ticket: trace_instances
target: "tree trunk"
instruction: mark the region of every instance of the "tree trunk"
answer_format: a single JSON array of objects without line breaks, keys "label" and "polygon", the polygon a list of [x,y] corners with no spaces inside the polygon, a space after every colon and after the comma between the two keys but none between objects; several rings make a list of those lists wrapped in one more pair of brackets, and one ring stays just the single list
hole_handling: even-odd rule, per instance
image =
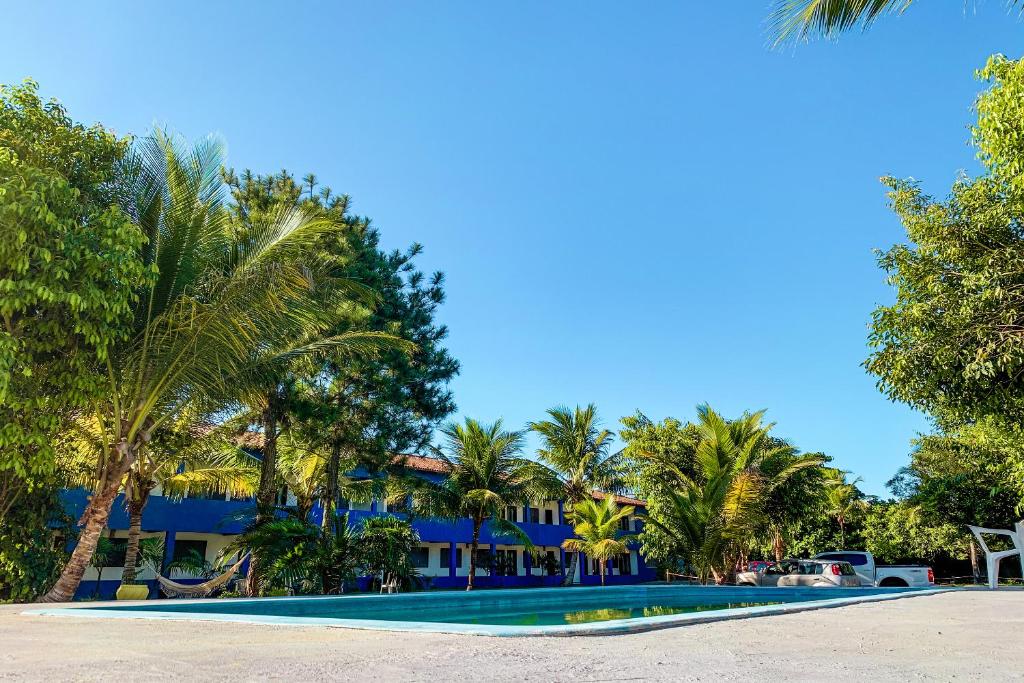
[{"label": "tree trunk", "polygon": [[99,492],[91,496],[79,522],[82,529],[77,543],[68,562],[54,586],[45,595],[40,598],[38,602],[67,602],[73,599],[84,574],[94,555],[100,537],[108,521],[113,502],[119,491],[120,476],[114,484],[108,484]]},{"label": "tree trunk", "polygon": [[973,537],[968,539],[969,549],[969,553],[972,570],[973,579],[975,584],[980,583],[980,577],[981,573],[978,561],[977,551],[977,547]]},{"label": "tree trunk", "polygon": [[470,591],[474,589],[474,582],[476,567],[476,559],[479,542],[479,532],[483,520],[473,519],[473,532],[470,550],[470,559],[468,580],[466,590]]},{"label": "tree trunk", "polygon": [[773,549],[776,562],[781,562],[785,549],[785,542],[780,528],[775,528],[773,531]]},{"label": "tree trunk", "polygon": [[844,519],[841,515],[838,519],[838,521],[840,528],[841,545],[841,549],[846,550],[845,533],[845,526]]},{"label": "tree trunk", "polygon": [[126,546],[125,563],[121,582],[122,586],[134,583],[137,572],[139,544],[143,510],[148,500],[148,491],[144,491],[128,502],[129,527]]},{"label": "tree trunk", "polygon": [[599,560],[599,564],[600,578],[602,587],[606,586],[605,582],[606,566],[606,561],[602,559],[603,560]]},{"label": "tree trunk", "polygon": [[[267,407],[263,415],[264,438],[259,483],[256,498],[257,509],[256,524],[263,524],[272,519],[274,515],[274,506],[277,493],[277,472],[276,468],[278,427],[278,402],[275,388],[267,397]],[[248,596],[258,596],[261,589],[260,559],[255,549],[250,549],[250,560],[246,583]]]},{"label": "tree trunk", "polygon": [[339,496],[339,472],[342,447],[340,441],[334,439],[326,470],[326,489],[323,502],[323,510],[322,527],[326,529],[333,514],[337,507]]},{"label": "tree trunk", "polygon": [[572,552],[571,555],[569,568],[563,580],[563,586],[568,586],[574,583],[575,575],[578,563],[579,553]]}]

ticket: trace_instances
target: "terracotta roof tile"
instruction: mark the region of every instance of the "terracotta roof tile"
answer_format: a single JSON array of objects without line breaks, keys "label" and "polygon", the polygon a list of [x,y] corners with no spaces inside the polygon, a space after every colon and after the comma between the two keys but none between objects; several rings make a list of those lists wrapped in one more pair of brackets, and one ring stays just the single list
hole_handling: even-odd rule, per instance
[{"label": "terracotta roof tile", "polygon": [[[616,494],[613,497],[616,503],[626,505],[646,507],[646,503],[645,501],[631,497]],[[607,493],[595,490],[593,493],[594,498],[599,500],[603,499],[609,495]]]}]

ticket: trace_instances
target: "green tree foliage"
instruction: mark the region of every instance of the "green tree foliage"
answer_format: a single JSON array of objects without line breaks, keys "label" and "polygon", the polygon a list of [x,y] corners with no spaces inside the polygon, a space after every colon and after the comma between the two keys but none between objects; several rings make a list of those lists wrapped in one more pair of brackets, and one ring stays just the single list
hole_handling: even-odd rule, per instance
[{"label": "green tree foliage", "polygon": [[469,518],[472,524],[471,554],[467,590],[473,590],[476,569],[480,530],[486,522],[492,534],[510,536],[530,550],[532,541],[515,523],[504,518],[502,513],[509,507],[526,505],[532,502],[556,498],[561,493],[562,484],[556,474],[545,466],[520,456],[523,440],[523,433],[504,431],[500,420],[488,426],[467,417],[465,424],[451,423],[442,429],[447,451],[435,449],[436,454],[449,473],[441,483],[422,481],[413,493],[415,509],[427,515],[448,519]]},{"label": "green tree foliage", "polygon": [[[537,452],[538,458],[556,472],[563,482],[562,500],[568,505],[567,516],[571,520],[578,504],[591,501],[594,490],[612,493],[620,491],[623,487],[623,473],[619,456],[608,453],[613,435],[610,431],[598,428],[596,407],[592,403],[584,408],[576,407],[574,411],[564,407],[553,408],[547,411],[550,419],[531,423],[528,427],[542,437],[543,445]],[[574,554],[564,580],[567,584],[573,581],[579,556]]]},{"label": "green tree foliage", "polygon": [[[835,38],[841,33],[859,26],[865,30],[881,16],[902,14],[914,4],[914,0],[777,0],[769,19],[770,31],[776,45],[793,40],[805,40],[813,36]],[[1019,4],[1019,0],[1010,0],[1006,4],[1011,6]]]},{"label": "green tree foliage", "polygon": [[341,229],[321,239],[316,249],[331,258],[337,275],[360,283],[375,294],[372,302],[362,305],[351,304],[342,309],[334,331],[338,333],[365,330],[396,335],[411,345],[385,348],[373,356],[325,355],[322,363],[297,371],[262,403],[278,409],[280,422],[302,431],[302,439],[314,448],[327,447],[321,495],[330,510],[339,498],[342,463],[360,463],[373,473],[390,468],[395,454],[418,450],[426,444],[436,423],[455,410],[447,383],[458,371],[458,364],[442,346],[448,329],[433,320],[437,309],[444,299],[443,274],[438,272],[428,278],[415,268],[414,260],[423,250],[417,243],[404,252],[384,252],[379,245],[379,234],[368,219],[349,213],[350,198],[317,185],[316,177],[309,173],[300,184],[288,171],[261,177],[247,171],[240,175],[226,172],[240,219],[284,205],[330,218]]},{"label": "green tree foliage", "polygon": [[222,406],[261,387],[279,362],[343,347],[354,354],[374,352],[382,335],[356,333],[328,335],[340,309],[353,293],[349,282],[338,278],[310,247],[321,235],[337,230],[333,221],[288,207],[235,222],[228,206],[226,189],[219,177],[224,158],[221,143],[210,137],[190,149],[159,133],[138,145],[125,186],[125,204],[148,238],[139,255],[152,276],[135,294],[136,307],[131,334],[107,354],[104,393],[89,406],[102,436],[95,490],[80,519],[82,530],[68,565],[44,600],[63,601],[72,598],[125,478],[145,452],[157,431],[191,406]]},{"label": "green tree foliage", "polygon": [[288,589],[307,594],[338,594],[344,591],[345,582],[355,578],[360,559],[359,538],[356,530],[349,522],[347,514],[337,515],[324,528],[305,519],[292,514],[267,520],[258,519],[221,552],[221,560],[225,561],[247,552],[258,553],[261,558],[259,583],[261,592]]},{"label": "green tree foliage", "polygon": [[608,495],[597,501],[590,497],[575,504],[572,511],[573,530],[576,537],[563,541],[563,548],[568,551],[583,554],[598,561],[601,584],[605,585],[608,561],[615,557],[629,552],[628,543],[635,539],[635,535],[620,533],[620,521],[627,518],[635,512],[634,506],[619,507],[612,496]]},{"label": "green tree foliage", "polygon": [[373,581],[395,579],[404,587],[411,588],[415,586],[417,571],[412,565],[411,554],[419,542],[419,536],[409,521],[392,515],[385,515],[365,518],[358,529],[359,549],[359,564],[364,575],[369,575]]},{"label": "green tree foliage", "polygon": [[640,481],[649,492],[647,521],[640,535],[643,553],[666,564],[682,558],[703,583],[710,577],[721,583],[752,546],[754,533],[766,526],[765,505],[772,491],[798,472],[823,463],[820,455],[801,455],[788,443],[769,437],[771,426],[762,424],[763,413],[748,414],[729,422],[705,405],[698,408],[697,441],[686,448],[693,451],[694,475],[689,474],[672,462],[681,460],[680,455],[650,456],[660,461],[659,476],[669,475],[657,483]]},{"label": "green tree foliage", "polygon": [[934,565],[940,558],[965,555],[967,542],[962,529],[950,524],[931,525],[927,523],[926,518],[919,507],[905,502],[892,502],[871,505],[864,518],[864,535],[866,542],[866,549],[874,554],[878,563],[923,562]]},{"label": "green tree foliage", "polygon": [[1024,488],[1019,476],[1024,462],[1024,434],[1018,426],[1007,426],[993,418],[984,418],[978,422],[924,436],[916,441],[910,464],[889,484],[903,497],[920,506],[931,524],[955,524],[964,534],[966,525],[971,524],[997,528],[1010,528],[1019,517],[1024,506]]},{"label": "green tree foliage", "polygon": [[684,424],[670,416],[657,424],[645,415],[639,412],[634,415],[622,418],[619,436],[626,444],[623,450],[624,467],[627,473],[627,486],[642,498],[650,498],[666,487],[671,487],[676,470],[691,477],[695,475],[695,450],[700,438],[699,428],[691,423]]},{"label": "green tree foliage", "polygon": [[60,531],[65,536],[73,534],[72,520],[65,515],[61,506],[56,485],[52,484],[44,487],[36,486],[31,494],[23,496],[20,500],[7,514],[0,518],[0,600],[29,601],[44,593],[56,578],[68,557],[61,542],[54,537],[54,531]]},{"label": "green tree foliage", "polygon": [[985,172],[976,178],[960,177],[944,201],[924,195],[916,182],[887,178],[892,206],[906,228],[909,243],[896,245],[880,256],[879,262],[896,290],[896,303],[874,311],[870,343],[874,350],[865,367],[879,378],[879,387],[890,397],[961,422],[989,415],[1019,423],[1024,416],[1024,324],[1020,312],[1024,306],[1024,189],[1024,110],[1024,63],[994,56],[979,74],[993,84],[977,100],[978,120],[972,136]]},{"label": "green tree foliage", "polygon": [[124,337],[132,312],[135,290],[145,275],[138,253],[145,237],[118,205],[118,173],[129,142],[98,125],[87,127],[74,123],[58,103],[41,101],[34,81],[18,86],[0,86],[0,520],[37,486],[48,487],[53,481],[56,458],[54,443],[63,419],[102,391],[96,367],[109,356],[111,344]]}]

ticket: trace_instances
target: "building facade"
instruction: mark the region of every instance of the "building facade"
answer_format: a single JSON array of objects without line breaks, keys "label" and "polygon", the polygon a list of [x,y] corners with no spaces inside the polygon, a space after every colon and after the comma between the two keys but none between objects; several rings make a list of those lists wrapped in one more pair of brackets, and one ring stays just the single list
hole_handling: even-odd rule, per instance
[{"label": "building facade", "polygon": [[[540,501],[527,506],[506,509],[502,515],[525,531],[538,552],[534,555],[508,537],[494,535],[485,523],[479,537],[480,560],[474,583],[480,587],[517,587],[561,585],[564,571],[571,565],[571,555],[562,549],[562,543],[574,534],[566,521],[563,501]],[[193,550],[212,564],[246,524],[246,513],[253,511],[252,499],[229,499],[225,496],[172,499],[154,491],[142,517],[142,538],[156,537],[164,540],[163,576],[185,583],[201,581],[166,569],[170,563]],[[416,517],[412,523],[421,540],[411,559],[427,588],[455,588],[467,585],[472,528],[470,519],[446,520]],[[124,558],[114,554],[104,566],[87,569],[76,598],[111,598],[120,584]],[[634,583],[655,580],[655,570],[647,565],[636,547],[631,547],[630,552],[610,561],[605,581],[610,584]],[[350,524],[357,525],[366,517],[385,514],[404,515],[401,509],[389,509],[385,501],[375,500],[367,503],[345,502],[341,509],[348,509]],[[404,464],[418,476],[438,480],[445,476],[441,463],[433,459],[409,455]],[[128,520],[122,495],[115,502],[106,532],[114,541],[127,538]],[[582,556],[577,562],[573,582],[580,584],[600,583],[596,561]],[[68,514],[77,519],[86,505],[87,490],[66,490],[62,495]],[[140,569],[136,579],[151,584],[151,597],[157,594],[153,569]],[[623,526],[623,532],[636,533],[641,527],[640,515],[634,515]],[[638,513],[643,509],[643,501],[617,496],[619,504],[636,506]],[[313,517],[320,518],[320,508],[314,508]]]}]

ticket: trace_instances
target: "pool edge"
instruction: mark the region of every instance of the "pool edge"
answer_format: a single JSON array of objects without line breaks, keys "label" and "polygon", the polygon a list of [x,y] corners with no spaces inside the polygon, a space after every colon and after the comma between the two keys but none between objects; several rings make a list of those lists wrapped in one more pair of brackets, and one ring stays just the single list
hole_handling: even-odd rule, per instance
[{"label": "pool edge", "polygon": [[[435,633],[500,637],[551,637],[623,635],[703,623],[770,616],[937,594],[960,590],[956,588],[904,589],[897,592],[832,598],[691,613],[574,624],[543,626],[522,626],[346,619],[315,617],[284,617],[269,615],[212,614],[152,611],[140,612],[117,611],[100,607],[77,607],[39,608],[22,611],[22,615],[93,618],[136,619],[221,622],[298,627],[319,627],[416,633]],[[125,608],[131,604],[120,603]]]}]

